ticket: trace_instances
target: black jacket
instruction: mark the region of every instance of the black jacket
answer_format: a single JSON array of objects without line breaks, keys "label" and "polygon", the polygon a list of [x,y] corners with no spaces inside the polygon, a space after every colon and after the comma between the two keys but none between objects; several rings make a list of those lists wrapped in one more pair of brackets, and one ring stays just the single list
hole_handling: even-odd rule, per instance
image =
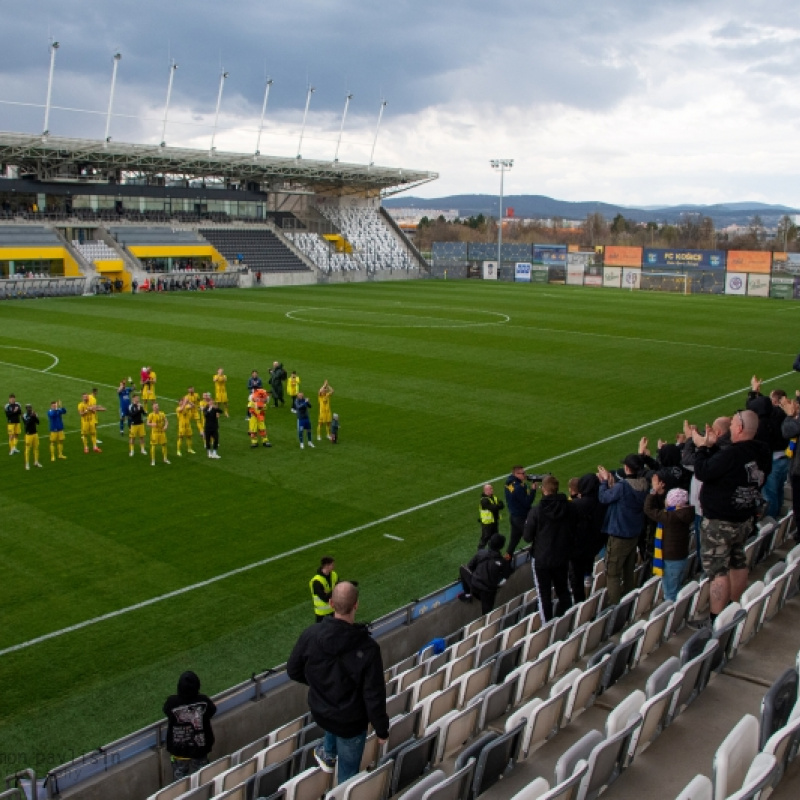
[{"label": "black jacket", "polygon": [[210,721],[217,711],[216,706],[209,697],[199,692],[200,682],[195,672],[187,671],[180,676],[178,687],[178,694],[169,696],[163,705],[163,710],[168,719],[168,725],[166,745],[169,753],[177,757],[200,759],[205,758],[212,749],[215,739]]},{"label": "black jacket", "polygon": [[314,719],[325,731],[344,738],[351,738],[367,730],[368,723],[372,725],[379,739],[388,738],[389,720],[386,711],[386,691],[380,647],[371,637],[365,624],[353,624],[329,615],[321,623],[312,625],[302,633],[292,652],[287,665],[287,673],[292,680],[309,685],[308,705]]},{"label": "black jacket", "polygon": [[467,568],[472,574],[470,582],[471,588],[480,591],[496,591],[507,577],[507,567],[501,552],[487,548],[478,551],[468,563]]},{"label": "black jacket", "polygon": [[570,545],[570,558],[579,559],[593,559],[599,552],[605,544],[606,538],[602,531],[606,509],[599,501],[598,495],[600,482],[596,475],[591,472],[579,478],[578,489],[580,496],[573,499],[571,505],[575,519],[572,538]]},{"label": "black jacket", "polygon": [[576,518],[574,510],[564,494],[559,493],[552,495],[544,495],[540,503],[531,509],[526,520],[523,536],[526,542],[531,542],[531,554],[537,566],[546,569],[555,569],[566,566],[569,560],[570,544],[574,536]]}]

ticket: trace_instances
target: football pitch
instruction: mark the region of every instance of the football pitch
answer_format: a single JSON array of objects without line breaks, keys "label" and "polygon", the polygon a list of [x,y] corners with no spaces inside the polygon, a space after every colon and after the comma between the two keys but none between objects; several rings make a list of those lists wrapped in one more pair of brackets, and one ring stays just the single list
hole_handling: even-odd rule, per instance
[{"label": "football pitch", "polygon": [[[472,554],[478,538],[477,507],[481,484],[493,480],[497,491],[514,463],[555,474],[563,483],[602,464],[614,468],[642,437],[674,439],[685,418],[699,425],[742,407],[752,373],[793,393],[800,380],[791,370],[798,343],[784,331],[794,329],[800,305],[755,298],[656,294],[559,286],[421,281],[409,282],[21,301],[0,304],[0,396],[32,404],[44,421],[50,401],[60,399],[67,409],[65,461],[50,462],[46,422],[40,427],[43,469],[24,470],[21,455],[8,456],[7,436],[0,452],[0,555],[0,764],[4,775],[19,767],[50,768],[161,718],[161,706],[183,669],[195,669],[210,695],[284,661],[297,635],[313,618],[308,582],[323,555],[335,555],[339,577],[361,582],[360,620],[370,620],[456,579],[458,565]],[[289,406],[266,413],[271,449],[250,449],[245,418],[247,379],[255,368],[265,380],[274,359],[298,373],[311,403],[316,448],[300,450]],[[146,364],[156,370],[158,402],[170,415],[170,465],[128,453],[127,437],[119,434],[116,386]],[[231,418],[221,420],[220,461],[207,459],[195,430],[193,455],[175,456],[175,406],[189,385],[213,393],[211,376],[221,366],[227,375]],[[82,453],[76,404],[91,387],[99,388],[101,453]],[[316,394],[326,378],[334,388],[332,407],[341,417],[340,444],[316,440]]]}]

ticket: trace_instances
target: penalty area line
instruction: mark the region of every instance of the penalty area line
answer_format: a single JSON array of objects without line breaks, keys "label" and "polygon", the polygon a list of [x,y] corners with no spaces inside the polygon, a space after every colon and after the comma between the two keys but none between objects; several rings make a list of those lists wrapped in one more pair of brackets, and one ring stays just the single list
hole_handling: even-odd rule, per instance
[{"label": "penalty area line", "polygon": [[[157,604],[284,559],[378,526],[472,492],[488,483],[497,482],[506,478],[503,474],[399,511],[384,517],[252,563],[117,610],[83,621],[0,650],[1,657],[65,635]],[[749,386],[719,396],[570,450],[527,466],[525,470],[532,470],[573,456],[675,418],[685,418],[689,413],[746,392]],[[795,374],[791,371],[762,381],[768,383]],[[385,534],[386,538],[400,538]]]}]

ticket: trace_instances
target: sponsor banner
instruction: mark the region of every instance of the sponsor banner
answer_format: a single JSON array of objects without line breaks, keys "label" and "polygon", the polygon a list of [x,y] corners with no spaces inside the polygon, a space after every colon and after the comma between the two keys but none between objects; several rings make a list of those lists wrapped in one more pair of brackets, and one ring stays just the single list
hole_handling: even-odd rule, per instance
[{"label": "sponsor banner", "polygon": [[643,252],[641,247],[622,246],[606,246],[604,250],[604,263],[606,266],[627,267],[633,267],[640,268],[642,265],[642,254]]},{"label": "sponsor banner", "polygon": [[566,274],[566,283],[569,285],[584,285],[584,268],[583,264],[577,265],[568,264]]},{"label": "sponsor banner", "polygon": [[643,256],[643,267],[682,271],[689,269],[724,269],[726,264],[725,251],[715,250],[671,249],[655,248],[645,248]]},{"label": "sponsor banner", "polygon": [[482,267],[482,276],[484,280],[497,280],[498,275],[497,262],[495,261],[484,261]]},{"label": "sponsor banner", "polygon": [[779,299],[792,299],[793,295],[794,278],[776,278],[773,276],[771,281],[770,294],[771,297]]},{"label": "sponsor banner", "polygon": [[606,267],[603,271],[603,279],[602,286],[609,288],[621,288],[622,271],[620,268],[612,267]]},{"label": "sponsor banner", "polygon": [[726,279],[725,293],[733,295],[746,295],[746,285],[747,273],[736,273],[728,272]]},{"label": "sponsor banner", "polygon": [[584,286],[603,287],[603,276],[598,274],[588,274],[584,276]]},{"label": "sponsor banner", "polygon": [[551,245],[533,244],[533,263],[537,264],[557,266],[565,266],[567,257],[566,245]]},{"label": "sponsor banner", "polygon": [[757,273],[750,273],[747,277],[747,292],[748,296],[769,297],[770,276]]},{"label": "sponsor banner", "polygon": [[581,252],[573,251],[567,253],[567,267],[576,267],[578,266],[585,267],[595,264],[595,256],[594,252],[582,251]]},{"label": "sponsor banner", "polygon": [[528,262],[517,262],[515,265],[515,276],[514,278],[515,282],[531,282],[531,264]]},{"label": "sponsor banner", "polygon": [[549,267],[545,265],[533,265],[531,272],[531,282],[538,283],[548,283],[549,279]]},{"label": "sponsor banner", "polygon": [[771,270],[772,256],[771,252],[751,251],[734,251],[732,250],[728,252],[727,261],[727,269],[729,272],[742,273],[756,273],[769,274]]},{"label": "sponsor banner", "polygon": [[631,289],[638,289],[641,285],[641,269],[625,268],[623,269],[622,284],[622,288]]}]

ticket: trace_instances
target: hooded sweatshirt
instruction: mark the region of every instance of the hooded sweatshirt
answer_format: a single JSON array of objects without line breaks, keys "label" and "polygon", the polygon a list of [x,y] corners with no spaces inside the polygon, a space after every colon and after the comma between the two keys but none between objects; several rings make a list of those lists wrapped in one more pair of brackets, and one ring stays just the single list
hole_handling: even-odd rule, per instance
[{"label": "hooded sweatshirt", "polygon": [[580,496],[573,499],[571,504],[576,517],[576,523],[570,551],[570,558],[594,558],[605,544],[605,537],[602,532],[602,528],[605,517],[606,509],[599,501],[598,497],[600,482],[595,473],[588,473],[579,478],[578,491]]},{"label": "hooded sweatshirt", "polygon": [[300,635],[287,664],[287,673],[292,680],[309,685],[308,705],[314,719],[327,732],[343,738],[351,738],[365,731],[370,723],[380,739],[388,738],[389,720],[386,711],[386,691],[380,646],[371,638],[366,626],[329,616],[321,623],[310,626]]},{"label": "hooded sweatshirt", "polygon": [[543,495],[541,502],[529,512],[525,525],[523,536],[526,542],[531,542],[531,554],[537,566],[544,569],[555,569],[567,566],[569,559],[570,542],[572,538],[576,519],[572,508],[564,493]]},{"label": "hooded sweatshirt", "polygon": [[180,677],[178,684],[178,693],[167,698],[162,709],[168,718],[167,749],[171,755],[181,758],[204,759],[211,750],[215,740],[210,721],[216,712],[216,706],[209,697],[199,692],[200,680],[194,672],[186,671]]}]

